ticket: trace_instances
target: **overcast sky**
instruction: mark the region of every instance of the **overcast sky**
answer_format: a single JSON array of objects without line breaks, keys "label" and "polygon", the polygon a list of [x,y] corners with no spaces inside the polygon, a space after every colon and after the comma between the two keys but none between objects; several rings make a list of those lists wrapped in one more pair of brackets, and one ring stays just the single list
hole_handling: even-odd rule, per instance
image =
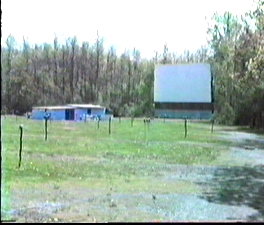
[{"label": "overcast sky", "polygon": [[18,44],[23,42],[23,36],[29,41],[30,45],[48,43],[52,43],[56,34],[60,42],[65,43],[66,38],[76,36],[79,43],[83,41],[87,41],[93,44],[98,30],[99,36],[104,38],[105,48],[109,48],[110,44],[116,48],[118,53],[122,52],[126,49],[130,49],[137,48],[143,57],[149,57],[154,56],[154,49],[162,53],[164,44],[167,43],[170,52],[182,53],[186,49],[194,51],[202,45],[206,44],[206,35],[207,23],[205,18],[211,18],[214,12],[222,13],[229,11],[236,15],[243,14],[252,8],[253,0],[2,0],[2,35],[1,44],[3,44],[10,33],[14,36]]}]

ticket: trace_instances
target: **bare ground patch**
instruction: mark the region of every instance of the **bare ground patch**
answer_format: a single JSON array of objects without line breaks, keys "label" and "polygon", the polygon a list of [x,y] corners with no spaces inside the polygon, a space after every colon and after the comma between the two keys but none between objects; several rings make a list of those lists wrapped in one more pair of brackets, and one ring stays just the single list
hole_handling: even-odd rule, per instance
[{"label": "bare ground patch", "polygon": [[65,162],[72,162],[76,161],[81,162],[86,162],[90,161],[94,162],[98,162],[102,160],[101,158],[86,156],[79,156],[65,155],[51,154],[35,153],[32,153],[28,154],[24,154],[24,156],[22,157],[28,158],[44,159],[45,157],[45,160],[56,161],[56,162],[60,161]]},{"label": "bare ground patch", "polygon": [[[162,175],[159,179],[160,183],[168,185],[170,187],[167,192],[163,191],[154,192],[151,184],[151,178],[149,181],[149,189],[141,192],[136,191],[132,193],[119,191],[118,183],[108,189],[104,188],[89,188],[89,182],[68,181],[68,183],[48,184],[43,185],[40,191],[39,187],[26,188],[18,190],[14,187],[11,194],[11,203],[13,211],[9,212],[17,221],[22,222],[107,222],[145,222],[157,220],[162,221],[210,221],[241,220],[248,221],[251,215],[258,215],[258,210],[246,204],[225,204],[215,201],[209,201],[204,195],[204,193],[211,193],[210,196],[216,195],[211,186],[211,183],[218,184],[219,181],[214,180],[219,171],[224,171],[225,167],[207,166],[165,165],[158,167]],[[200,189],[192,193],[183,193],[187,186],[181,185],[181,181],[188,185],[200,185]],[[226,172],[219,178],[224,179],[228,182],[230,172]],[[136,185],[132,179],[127,185]],[[156,185],[154,181],[152,185]]]},{"label": "bare ground patch", "polygon": [[[235,219],[246,220],[248,216],[257,212],[257,211],[251,208],[247,207],[230,206],[215,204],[199,198],[197,195],[189,194],[175,194],[171,193],[165,194],[156,194],[154,199],[153,194],[144,192],[131,194],[123,193],[110,193],[106,194],[93,192],[92,190],[80,188],[70,189],[65,188],[62,192],[49,190],[42,191],[42,202],[38,198],[23,207],[21,203],[17,204],[17,209],[11,213],[14,219],[20,222],[106,222],[110,221],[115,222],[146,222],[155,220],[168,221],[176,221],[201,220],[205,221],[216,220],[224,220]],[[21,191],[12,193],[12,199],[22,199]],[[56,201],[50,199],[49,195],[52,196],[57,195]],[[68,197],[66,193],[71,193]]]}]

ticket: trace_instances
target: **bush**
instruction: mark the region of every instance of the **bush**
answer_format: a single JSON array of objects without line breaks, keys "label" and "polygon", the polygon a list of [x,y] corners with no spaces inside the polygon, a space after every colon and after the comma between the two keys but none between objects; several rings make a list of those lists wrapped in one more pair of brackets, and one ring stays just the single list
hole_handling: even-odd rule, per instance
[{"label": "bush", "polygon": [[235,112],[233,108],[231,107],[229,103],[224,103],[221,107],[221,109],[219,113],[217,115],[216,120],[219,124],[232,125],[234,124],[235,120]]}]

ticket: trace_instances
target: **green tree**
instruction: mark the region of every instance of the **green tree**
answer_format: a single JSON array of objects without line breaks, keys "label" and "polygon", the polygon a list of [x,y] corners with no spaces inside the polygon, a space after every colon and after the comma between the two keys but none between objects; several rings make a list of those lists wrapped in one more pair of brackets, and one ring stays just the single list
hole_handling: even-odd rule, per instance
[{"label": "green tree", "polygon": [[10,104],[12,101],[13,94],[12,81],[12,72],[13,74],[12,67],[15,49],[15,40],[13,36],[9,35],[5,43],[6,43],[7,48],[6,49],[2,47],[1,48],[1,68],[2,66],[1,73],[1,97],[2,95],[1,102],[1,108],[5,110],[6,111],[11,112],[12,108]]}]

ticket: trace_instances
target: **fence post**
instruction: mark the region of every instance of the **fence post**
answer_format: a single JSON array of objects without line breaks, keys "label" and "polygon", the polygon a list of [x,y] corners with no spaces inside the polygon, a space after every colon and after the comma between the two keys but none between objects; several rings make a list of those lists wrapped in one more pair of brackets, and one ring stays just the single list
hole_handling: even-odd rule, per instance
[{"label": "fence post", "polygon": [[47,140],[47,122],[49,118],[49,114],[47,113],[47,109],[45,109],[45,113],[44,117],[45,121],[45,140]]},{"label": "fence post", "polygon": [[143,121],[144,123],[144,138],[146,142],[146,120],[145,117]]},{"label": "fence post", "polygon": [[133,124],[134,118],[135,117],[131,116],[131,127],[133,127]]},{"label": "fence post", "polygon": [[149,131],[150,122],[150,118],[149,117],[147,121],[148,131]]},{"label": "fence post", "polygon": [[187,119],[184,120],[185,134],[185,139],[187,136]]},{"label": "fence post", "polygon": [[45,140],[47,140],[47,123],[48,119],[46,117],[45,119]]},{"label": "fence post", "polygon": [[111,133],[111,117],[109,117],[109,136]]},{"label": "fence post", "polygon": [[211,128],[211,133],[213,133],[214,120],[213,118]]},{"label": "fence post", "polygon": [[21,125],[19,126],[20,132],[20,142],[19,157],[19,164],[18,166],[20,169],[22,157],[22,143],[23,139],[22,141],[23,135],[23,125]]}]

